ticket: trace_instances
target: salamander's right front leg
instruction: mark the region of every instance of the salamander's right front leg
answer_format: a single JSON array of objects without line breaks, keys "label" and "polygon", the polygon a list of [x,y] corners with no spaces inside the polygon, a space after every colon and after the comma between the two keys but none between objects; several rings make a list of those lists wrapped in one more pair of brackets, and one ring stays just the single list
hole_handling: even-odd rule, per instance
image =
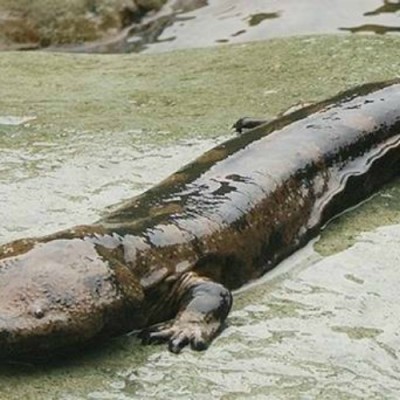
[{"label": "salamander's right front leg", "polygon": [[177,283],[176,289],[180,296],[179,307],[179,311],[175,319],[151,327],[142,332],[141,336],[144,343],[167,342],[170,352],[179,353],[185,346],[190,345],[193,350],[203,350],[207,348],[211,342],[220,331],[232,305],[232,296],[229,290],[223,286],[207,279],[198,276],[194,273],[188,273],[183,276],[181,280]]}]

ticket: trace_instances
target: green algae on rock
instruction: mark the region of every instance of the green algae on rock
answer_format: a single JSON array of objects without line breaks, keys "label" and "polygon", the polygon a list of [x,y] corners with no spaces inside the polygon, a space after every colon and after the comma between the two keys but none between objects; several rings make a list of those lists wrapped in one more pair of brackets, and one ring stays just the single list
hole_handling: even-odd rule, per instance
[{"label": "green algae on rock", "polygon": [[277,40],[219,48],[190,50],[144,56],[140,55],[82,55],[35,53],[3,53],[0,58],[0,85],[2,89],[1,108],[3,115],[21,114],[38,116],[29,129],[51,126],[59,130],[121,131],[135,128],[172,133],[158,136],[157,140],[181,139],[185,137],[215,137],[217,132],[225,134],[234,121],[243,116],[272,117],[300,102],[317,102],[346,88],[368,82],[389,79],[397,76],[399,64],[397,54],[399,43],[398,38],[328,36]]}]

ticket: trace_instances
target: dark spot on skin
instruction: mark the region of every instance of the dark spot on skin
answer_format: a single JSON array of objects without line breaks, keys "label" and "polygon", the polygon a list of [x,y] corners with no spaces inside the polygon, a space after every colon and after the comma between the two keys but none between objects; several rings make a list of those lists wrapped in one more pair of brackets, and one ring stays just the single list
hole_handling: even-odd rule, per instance
[{"label": "dark spot on skin", "polygon": [[227,179],[238,182],[244,182],[244,183],[248,182],[248,178],[241,176],[237,174],[229,174],[231,175],[227,175],[226,178]]},{"label": "dark spot on skin", "polygon": [[75,305],[77,300],[77,298],[72,294],[66,293],[61,300],[61,304],[66,307],[71,307]]},{"label": "dark spot on skin", "polygon": [[249,225],[246,216],[244,216],[234,221],[232,224],[233,229],[234,229],[240,232],[243,231],[249,227]]},{"label": "dark spot on skin", "polygon": [[232,192],[237,191],[237,189],[236,187],[231,185],[230,183],[225,181],[222,181],[218,183],[220,183],[220,187],[214,191],[213,190],[212,195],[217,196],[224,196]]}]

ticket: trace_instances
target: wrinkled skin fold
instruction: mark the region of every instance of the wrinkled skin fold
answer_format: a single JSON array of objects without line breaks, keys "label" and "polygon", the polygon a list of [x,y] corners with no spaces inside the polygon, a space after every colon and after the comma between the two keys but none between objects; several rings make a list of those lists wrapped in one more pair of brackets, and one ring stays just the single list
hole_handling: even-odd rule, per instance
[{"label": "wrinkled skin fold", "polygon": [[[93,225],[79,226],[44,237],[18,240],[0,247],[0,358],[11,358],[48,354],[139,329],[144,342],[168,342],[170,351],[179,352],[186,344],[197,350],[204,350],[221,329],[232,305],[231,291],[262,275],[317,234],[320,228],[335,215],[364,199],[397,174],[400,160],[400,81],[392,81],[365,85],[265,124],[252,123],[251,129],[207,152],[151,189],[127,202],[118,209]],[[244,131],[246,121],[242,120],[238,127]]]}]

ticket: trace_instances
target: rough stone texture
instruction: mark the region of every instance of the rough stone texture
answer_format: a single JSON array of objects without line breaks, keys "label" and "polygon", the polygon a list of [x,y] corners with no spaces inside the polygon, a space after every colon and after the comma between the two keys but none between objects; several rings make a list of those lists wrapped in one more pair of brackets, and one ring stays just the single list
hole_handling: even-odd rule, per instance
[{"label": "rough stone texture", "polygon": [[160,8],[165,0],[138,0],[46,0],[0,0],[0,50],[45,47],[51,45],[74,44],[102,39],[114,35],[126,26],[139,19],[145,13],[151,10]]}]

